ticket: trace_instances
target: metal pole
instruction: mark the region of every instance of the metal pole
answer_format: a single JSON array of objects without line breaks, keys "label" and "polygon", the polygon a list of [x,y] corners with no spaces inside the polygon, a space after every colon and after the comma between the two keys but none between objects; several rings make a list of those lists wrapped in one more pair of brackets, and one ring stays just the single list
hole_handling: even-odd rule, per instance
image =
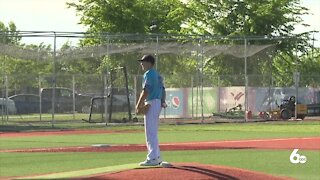
[{"label": "metal pole", "polygon": [[204,66],[204,53],[203,46],[202,42],[203,44],[203,40],[201,37],[201,44],[200,42],[201,48],[201,87],[200,85],[201,89],[201,114],[202,120],[201,118],[201,123],[203,123],[204,119],[204,111],[203,96],[203,82]]},{"label": "metal pole", "polygon": [[[104,107],[105,113],[105,122],[107,127],[108,123],[108,119],[107,117],[108,111],[110,114],[109,110],[110,111],[108,107],[109,105],[108,98],[109,86],[108,81],[107,77],[108,79],[108,74],[110,74],[111,74],[107,68],[106,70],[105,81],[105,85],[104,90],[105,88],[104,99],[105,97],[104,105],[105,109]],[[109,57],[110,47],[110,40],[108,37],[107,44],[107,57]],[[110,122],[111,120],[111,115],[109,114]],[[110,75],[110,79],[111,79],[111,75]]]},{"label": "metal pole", "polygon": [[[137,94],[138,90],[137,92],[138,86],[139,85],[137,85],[139,81],[138,82],[138,77],[140,76],[136,75],[134,77],[134,96],[135,94],[134,101],[135,99],[134,103],[136,106],[137,100]],[[134,109],[134,111],[135,117],[137,114],[136,113],[136,109]],[[139,87],[141,87],[140,85]]]},{"label": "metal pole", "polygon": [[75,120],[76,105],[76,104],[75,100],[76,102],[75,94],[75,77],[76,76],[72,75],[72,87],[73,95],[72,93],[73,103],[73,120]]},{"label": "metal pole", "polygon": [[157,43],[156,46],[156,69],[158,69],[158,64],[159,56],[158,58],[159,48],[159,38],[157,34],[156,43]]},{"label": "metal pole", "polygon": [[113,78],[114,78],[113,76],[114,70],[111,70],[110,73],[110,102],[109,117],[109,122],[111,122],[112,116],[113,102],[113,87],[114,89],[113,84]]},{"label": "metal pole", "polygon": [[[5,70],[6,64],[5,65],[6,59],[6,54],[4,57],[3,67],[2,82],[3,87],[2,90],[2,97],[4,97],[5,93],[6,86],[5,85],[5,78],[6,74],[5,76],[6,72]],[[4,122],[4,108],[1,108],[1,112],[2,122]]]},{"label": "metal pole", "polygon": [[52,91],[52,118],[51,122],[53,128],[54,127],[55,115],[55,95],[56,79],[56,66],[55,68],[56,64],[56,32],[52,32],[54,33],[54,41],[53,58],[53,72],[52,81],[53,85],[52,83],[53,88]]},{"label": "metal pole", "polygon": [[247,105],[248,101],[247,103],[248,99],[248,85],[247,70],[247,40],[248,39],[244,38],[244,54],[245,68],[244,66],[245,70],[245,111],[244,109],[245,113],[245,122],[247,122],[247,109],[248,109]]},{"label": "metal pole", "polygon": [[191,116],[193,120],[194,116],[194,90],[193,85],[194,87],[193,82],[193,76],[191,76]]},{"label": "metal pole", "polygon": [[108,85],[107,76],[107,72],[104,76],[104,86],[105,84],[104,89],[104,93],[103,97],[105,97],[102,99],[106,99],[104,101],[104,111],[105,117],[104,115],[106,126],[108,121],[107,115],[108,113]]},{"label": "metal pole", "polygon": [[5,91],[6,104],[5,108],[6,118],[7,123],[9,119],[8,107],[7,104],[8,106],[8,77],[9,76],[5,75],[5,88],[6,86]]},{"label": "metal pole", "polygon": [[127,98],[128,110],[129,121],[130,121],[132,120],[131,107],[129,95],[128,81],[128,77],[126,65],[125,67],[124,65],[123,69],[125,77],[125,85]]},{"label": "metal pole", "polygon": [[268,103],[269,107],[267,108],[270,108],[266,111],[271,111],[271,97],[270,99],[271,95],[271,88],[273,85],[273,80],[272,65],[273,60],[272,62],[272,56],[268,56],[270,57],[270,63],[269,61],[270,67],[269,65],[270,71],[270,79],[269,84],[270,82],[268,90]]},{"label": "metal pole", "polygon": [[41,77],[39,74],[39,80],[38,84],[39,86],[39,110],[40,116],[39,114],[40,118],[39,116],[41,122],[42,118],[42,103],[41,88]]},{"label": "metal pole", "polygon": [[[2,91],[2,97],[1,98],[5,97],[3,96],[5,93],[5,87],[6,89],[5,84],[4,80],[5,82],[5,78],[6,77],[2,76],[2,86],[3,84]],[[1,114],[2,122],[4,122],[4,110],[5,109],[1,108]]]},{"label": "metal pole", "polygon": [[218,113],[220,113],[221,106],[220,101],[221,103],[220,98],[220,93],[221,89],[220,84],[220,77],[218,74],[218,98],[219,102],[218,109]]},{"label": "metal pole", "polygon": [[294,117],[295,115],[295,119],[297,119],[297,111],[298,97],[298,90],[299,86],[300,74],[299,72],[295,72],[294,74],[295,78],[295,87],[296,93],[295,91],[296,96],[295,101],[295,112]]},{"label": "metal pole", "polygon": [[295,103],[295,112],[294,117],[295,115],[295,121],[297,118],[297,110],[298,94],[299,82],[300,78],[300,74],[298,70],[298,55],[297,40],[296,43],[296,59],[295,57],[296,63],[296,72],[294,74],[295,78],[294,76],[295,82],[295,89],[296,93],[294,94],[296,94]]}]

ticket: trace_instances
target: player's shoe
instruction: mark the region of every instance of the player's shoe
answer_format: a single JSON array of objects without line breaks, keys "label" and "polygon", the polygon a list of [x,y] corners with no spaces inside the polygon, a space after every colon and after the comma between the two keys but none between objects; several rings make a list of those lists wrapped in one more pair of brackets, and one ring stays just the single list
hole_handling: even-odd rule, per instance
[{"label": "player's shoe", "polygon": [[148,160],[148,159],[144,161],[139,163],[140,166],[157,166],[161,164],[162,162],[161,158],[156,158],[158,159],[154,159]]}]

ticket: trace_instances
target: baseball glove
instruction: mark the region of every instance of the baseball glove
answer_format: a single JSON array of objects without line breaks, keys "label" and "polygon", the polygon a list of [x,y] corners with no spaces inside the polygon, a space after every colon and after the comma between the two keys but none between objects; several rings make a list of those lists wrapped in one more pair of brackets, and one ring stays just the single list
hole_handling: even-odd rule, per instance
[{"label": "baseball glove", "polygon": [[146,105],[139,106],[136,110],[136,113],[139,114],[146,114],[151,106],[150,104],[146,104]]}]

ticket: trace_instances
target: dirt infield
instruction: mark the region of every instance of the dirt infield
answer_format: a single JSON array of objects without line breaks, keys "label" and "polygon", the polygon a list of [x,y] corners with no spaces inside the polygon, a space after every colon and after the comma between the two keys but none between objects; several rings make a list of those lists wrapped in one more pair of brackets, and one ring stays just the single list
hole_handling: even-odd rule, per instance
[{"label": "dirt infield", "polygon": [[[172,143],[160,144],[160,149],[163,151],[189,150],[203,150],[226,149],[286,149],[290,150],[294,149],[313,150],[320,150],[320,137],[312,137],[308,138],[296,138],[274,139],[246,140],[230,141],[201,142],[179,143]],[[128,145],[106,145],[71,147],[45,148],[24,149],[20,149],[2,150],[0,152],[125,152],[146,151],[146,146],[143,144],[132,144]]]},{"label": "dirt infield", "polygon": [[80,178],[76,178],[73,180],[100,180],[104,179],[113,180],[125,179],[136,180],[147,180],[151,179],[155,180],[172,179],[182,180],[195,179],[200,179],[223,180],[238,180],[242,179],[249,180],[255,180],[259,179],[268,180],[289,180],[292,178],[285,177],[281,177],[273,176],[268,174],[257,172],[236,168],[222,166],[210,165],[205,165],[197,163],[175,163],[172,167],[166,168],[141,168],[128,170],[117,172],[101,174]]}]

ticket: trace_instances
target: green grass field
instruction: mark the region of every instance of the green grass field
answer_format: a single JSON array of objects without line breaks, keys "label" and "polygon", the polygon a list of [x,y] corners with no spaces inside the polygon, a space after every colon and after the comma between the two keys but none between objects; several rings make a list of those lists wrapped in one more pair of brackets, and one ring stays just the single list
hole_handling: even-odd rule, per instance
[{"label": "green grass field", "polygon": [[[288,176],[299,179],[316,179],[320,177],[320,151],[308,151],[302,150],[298,152],[308,157],[307,164],[290,164],[289,159],[292,150],[255,150],[243,149],[241,150],[208,150],[186,151],[166,151],[162,152],[164,159],[170,162],[196,162],[208,164],[224,165],[258,171],[281,176]],[[320,136],[320,123],[316,121],[310,122],[300,122],[242,123],[219,124],[205,125],[161,125],[159,134],[161,143],[172,142],[189,142],[217,140],[261,139],[266,138],[305,137]],[[109,152],[103,153],[0,153],[0,171],[1,177],[23,176],[39,174],[74,171],[86,169],[107,167],[118,165],[137,163],[145,158],[146,152]],[[140,144],[145,142],[143,130],[143,126],[122,126],[110,127],[111,126],[102,128],[107,129],[123,130],[127,129],[140,131],[133,133],[95,134],[80,135],[48,136],[9,138],[0,137],[0,149],[34,148],[47,147],[75,146],[96,144],[100,143],[113,144]]]}]

